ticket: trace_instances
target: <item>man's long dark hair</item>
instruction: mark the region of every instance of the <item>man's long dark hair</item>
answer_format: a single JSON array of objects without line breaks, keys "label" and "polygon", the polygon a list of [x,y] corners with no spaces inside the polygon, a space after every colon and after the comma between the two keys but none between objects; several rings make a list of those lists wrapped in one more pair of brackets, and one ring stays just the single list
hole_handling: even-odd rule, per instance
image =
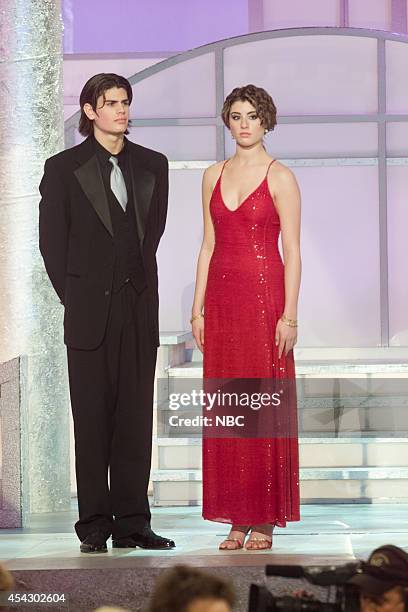
[{"label": "man's long dark hair", "polygon": [[[128,96],[129,104],[131,103],[133,96],[132,88],[129,82],[125,77],[112,73],[100,73],[92,77],[87,81],[82,90],[80,96],[81,115],[78,128],[80,133],[84,136],[89,136],[94,130],[93,121],[88,118],[84,111],[84,105],[88,102],[92,107],[95,112],[96,112],[98,98],[103,95],[108,90],[114,87],[125,89]],[[129,134],[128,130],[126,130],[125,134]]]}]

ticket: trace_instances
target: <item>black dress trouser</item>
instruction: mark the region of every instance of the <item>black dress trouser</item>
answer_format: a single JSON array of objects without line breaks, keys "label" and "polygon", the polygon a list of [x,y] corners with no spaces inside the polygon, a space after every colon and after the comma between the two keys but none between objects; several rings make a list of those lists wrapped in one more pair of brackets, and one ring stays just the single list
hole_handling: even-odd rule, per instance
[{"label": "black dress trouser", "polygon": [[147,495],[151,461],[153,389],[157,349],[149,333],[147,291],[138,294],[129,281],[116,293],[112,293],[110,313],[104,340],[100,346],[93,350],[79,350],[68,347],[68,368],[75,437],[76,470],[79,516],[75,528],[80,541],[96,530],[102,531],[106,536],[123,537],[139,531],[150,522],[151,517]]}]

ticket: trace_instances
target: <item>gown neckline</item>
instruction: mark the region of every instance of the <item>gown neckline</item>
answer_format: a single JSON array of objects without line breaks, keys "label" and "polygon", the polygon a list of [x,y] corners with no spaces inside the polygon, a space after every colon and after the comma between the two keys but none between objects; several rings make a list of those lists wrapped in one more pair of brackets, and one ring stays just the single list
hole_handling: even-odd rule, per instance
[{"label": "gown neckline", "polygon": [[240,209],[249,199],[252,196],[262,187],[264,183],[267,179],[266,175],[261,182],[249,195],[245,197],[236,209],[232,209],[227,206],[224,199],[222,194],[221,183],[221,177],[220,175],[219,182],[219,190],[222,203],[227,210],[232,213],[234,213],[240,210]]},{"label": "gown neckline", "polygon": [[[270,166],[276,161],[275,157],[269,164],[265,175],[263,179],[256,188],[247,195],[240,203],[236,209],[232,209],[228,207],[226,203],[222,194],[222,177],[225,166],[231,159],[227,159],[224,163],[220,175],[218,179],[218,186],[221,200],[223,205],[227,211],[231,213],[235,213],[239,211],[242,207],[250,198],[252,196],[261,188],[267,179],[269,171]],[[272,200],[274,199],[271,194],[268,185],[268,192]]]}]

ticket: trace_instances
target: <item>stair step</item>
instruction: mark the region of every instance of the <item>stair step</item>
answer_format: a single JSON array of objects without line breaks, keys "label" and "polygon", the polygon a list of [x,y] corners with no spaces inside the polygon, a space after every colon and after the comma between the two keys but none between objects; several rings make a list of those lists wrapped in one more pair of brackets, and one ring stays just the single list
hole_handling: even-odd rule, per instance
[{"label": "stair step", "polygon": [[203,375],[203,366],[202,361],[189,361],[182,364],[169,368],[168,373],[169,377],[190,377],[200,379]]},{"label": "stair step", "polygon": [[[408,386],[406,377],[393,378],[376,378],[375,374],[366,374],[350,383],[350,378],[345,374],[346,381],[343,386],[335,382],[333,378],[300,376],[297,380],[297,401],[299,433],[328,435],[338,433],[344,435],[361,432],[379,435],[384,431],[388,435],[397,435],[406,429],[408,409]],[[179,366],[174,366],[168,370],[168,385],[163,400],[158,407],[160,435],[168,436],[173,434],[181,437],[200,434],[200,428],[188,426],[182,421],[173,422],[173,427],[169,426],[169,416],[193,417],[202,415],[202,409],[196,397],[196,405],[182,406],[176,411],[170,409],[169,398],[176,399],[172,394],[185,394],[188,400],[193,403],[192,391],[199,392],[202,388],[202,379],[197,376],[200,369],[197,364],[187,362]],[[337,371],[336,376],[343,376]]]},{"label": "stair step", "polygon": [[186,331],[174,331],[160,332],[160,346],[171,345],[176,345],[184,343],[192,339],[192,335],[191,331]]},{"label": "stair step", "polygon": [[[295,352],[298,395],[300,478],[302,503],[367,502],[408,502],[408,432],[406,427],[408,404],[408,395],[405,391],[404,380],[408,371],[408,352],[399,349],[391,354],[380,349],[330,349],[314,350],[296,348]],[[179,426],[168,429],[166,425],[155,441],[158,450],[159,468],[152,472],[154,505],[197,505],[201,503],[202,488],[200,428]],[[188,387],[201,389],[203,371],[201,354],[196,349],[188,348],[184,354],[189,361],[166,368],[168,379],[168,391],[189,392]],[[356,379],[356,383],[350,386],[333,389],[333,378]],[[201,413],[198,406],[180,408],[179,416],[193,416]],[[167,423],[166,400],[160,407],[165,410],[162,423]],[[389,390],[381,382],[381,377],[390,379]],[[392,381],[402,378],[398,385]]]},{"label": "stair step", "polygon": [[[348,377],[359,376],[368,374],[378,378],[385,374],[388,376],[391,374],[399,375],[408,373],[408,363],[384,361],[385,362],[361,360],[331,360],[321,361],[299,360],[296,360],[296,371],[297,377],[306,376],[326,376],[331,375],[335,377]],[[169,369],[169,376],[174,377],[192,377],[201,378],[203,374],[202,361],[194,360],[173,367]]]},{"label": "stair step", "polygon": [[[323,437],[319,436],[311,437],[299,437],[299,444],[325,444],[329,443],[334,444],[368,444],[377,443],[386,444],[404,443],[408,444],[408,431],[407,436],[401,437],[374,436],[370,437],[366,436],[362,437],[355,436],[333,437]],[[198,435],[197,437],[179,437],[175,438],[169,437],[158,437],[153,440],[159,446],[186,446],[197,445],[201,446],[202,440]]]},{"label": "stair step", "polygon": [[[397,467],[387,468],[349,467],[345,468],[304,468],[300,470],[300,491],[302,503],[406,503],[408,499],[408,468]],[[202,472],[198,468],[189,470],[157,470],[152,474],[153,486],[153,505],[158,506],[182,506],[200,505],[202,497]]]},{"label": "stair step", "polygon": [[[371,440],[355,438],[334,439],[330,438],[299,438],[299,460],[301,468],[338,468],[359,467],[363,468],[408,467],[408,439],[400,438],[391,439],[383,438],[372,438]],[[177,439],[167,438],[157,440],[157,441],[158,455],[158,467],[163,470],[184,469],[200,469],[202,458],[201,438],[181,438]]]},{"label": "stair step", "polygon": [[[401,479],[408,479],[408,467],[339,467],[300,468],[300,480],[356,480]],[[152,472],[152,482],[167,481],[176,481],[180,482],[187,481],[202,481],[202,471],[199,469],[187,469],[165,470],[159,469]]]},{"label": "stair step", "polygon": [[[397,365],[408,365],[408,351],[407,347],[310,347],[301,347],[297,345],[294,350],[295,363],[309,362],[316,363],[354,363],[389,364],[391,368]],[[190,349],[193,361],[202,361],[203,357],[202,353],[196,348]],[[196,346],[193,341],[190,346]]]}]

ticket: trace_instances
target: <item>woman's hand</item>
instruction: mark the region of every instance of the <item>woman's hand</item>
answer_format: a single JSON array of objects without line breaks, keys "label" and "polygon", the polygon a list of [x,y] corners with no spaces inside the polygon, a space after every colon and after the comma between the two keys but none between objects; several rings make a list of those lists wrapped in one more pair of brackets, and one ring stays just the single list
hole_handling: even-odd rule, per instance
[{"label": "woman's hand", "polygon": [[204,348],[204,317],[199,317],[192,322],[192,330],[193,336],[200,351],[203,352]]},{"label": "woman's hand", "polygon": [[280,359],[284,351],[286,356],[290,350],[294,347],[297,341],[297,328],[289,326],[283,322],[280,318],[277,323],[275,334],[275,343],[278,348],[279,359]]}]

